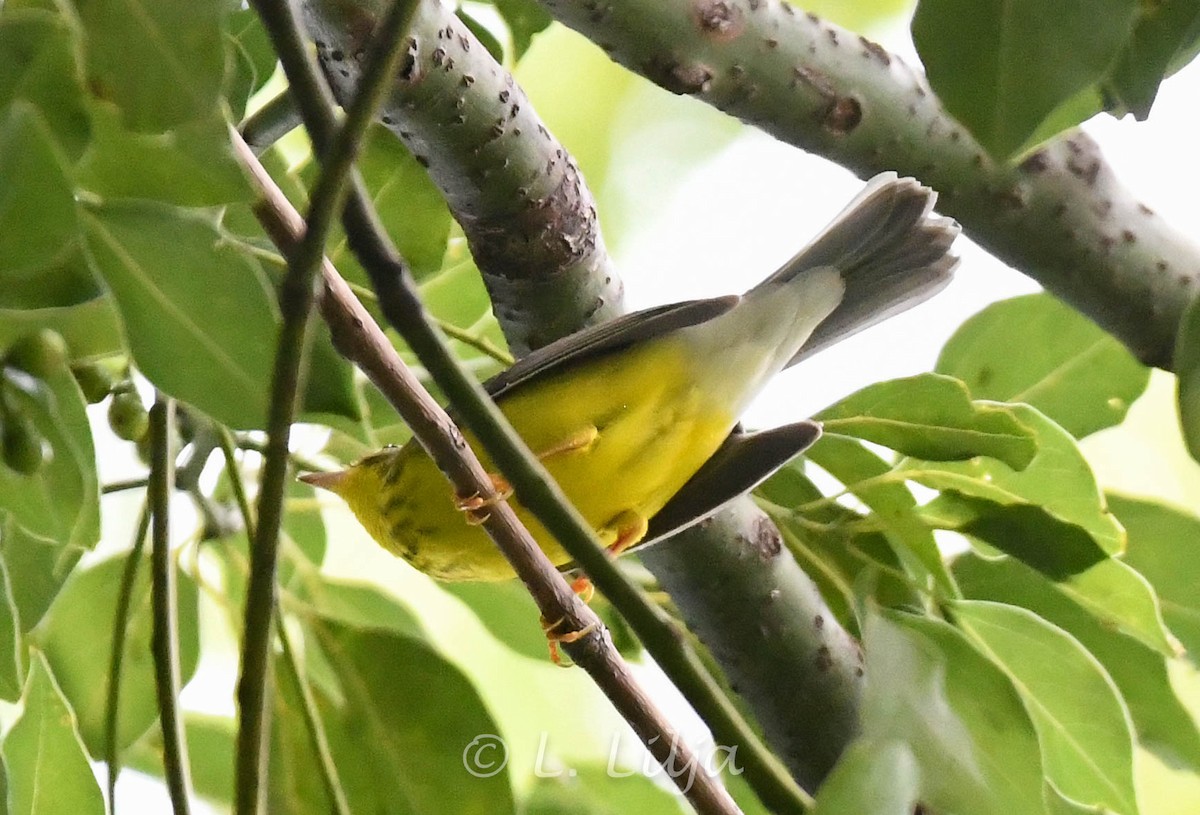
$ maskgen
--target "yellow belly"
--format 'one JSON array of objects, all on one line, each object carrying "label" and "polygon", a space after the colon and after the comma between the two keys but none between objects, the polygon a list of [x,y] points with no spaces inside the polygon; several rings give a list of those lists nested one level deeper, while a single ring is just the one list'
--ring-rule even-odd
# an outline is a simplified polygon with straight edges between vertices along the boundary
[{"label": "yellow belly", "polygon": [[[519,387],[499,402],[500,408],[535,454],[553,449],[592,426],[598,431],[590,446],[545,456],[542,463],[607,546],[616,538],[615,518],[631,511],[647,519],[656,514],[723,442],[737,420],[719,405],[725,401],[702,392],[691,374],[691,363],[682,343],[669,338],[572,368],[569,374]],[[378,542],[431,576],[448,580],[495,580],[513,577],[511,568],[484,531],[469,524],[455,504],[452,488],[418,444],[410,443],[370,468],[379,482],[373,489],[353,490],[363,497],[347,496],[353,510]],[[571,559],[529,512],[513,499],[514,510],[555,565],[561,566]],[[473,437],[467,439],[488,469],[494,468]]]}]

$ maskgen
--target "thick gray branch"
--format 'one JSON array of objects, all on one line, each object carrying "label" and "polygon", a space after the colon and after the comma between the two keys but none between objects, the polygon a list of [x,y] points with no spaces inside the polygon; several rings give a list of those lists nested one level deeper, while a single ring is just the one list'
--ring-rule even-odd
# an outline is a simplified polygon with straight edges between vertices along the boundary
[{"label": "thick gray branch", "polygon": [[1200,249],[1140,203],[1116,179],[1094,143],[1079,131],[1062,135],[1015,167],[994,163],[973,138],[946,113],[921,74],[873,42],[804,13],[779,0],[541,0],[558,20],[588,36],[619,62],[673,92],[696,97],[787,142],[841,164],[865,177],[886,169],[917,177],[940,192],[939,210],[958,219],[975,241],[1042,284],[1120,339],[1147,363],[1169,368],[1181,315],[1200,287]]},{"label": "thick gray branch", "polygon": [[[454,14],[437,2],[423,2],[409,31],[407,56],[382,111],[382,120],[428,170],[463,229],[513,352],[518,356],[589,324],[612,318],[622,311],[622,286],[606,252],[596,216],[594,201],[573,159],[542,123],[522,90]],[[318,57],[340,99],[348,99],[360,76],[360,56],[382,7],[382,1],[305,0],[307,26],[317,43]]]}]

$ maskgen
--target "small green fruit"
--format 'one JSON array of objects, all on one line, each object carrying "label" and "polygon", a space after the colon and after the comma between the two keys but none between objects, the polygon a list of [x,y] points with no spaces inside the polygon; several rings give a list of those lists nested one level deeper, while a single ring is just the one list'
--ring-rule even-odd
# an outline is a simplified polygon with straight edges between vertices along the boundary
[{"label": "small green fruit", "polygon": [[67,360],[68,350],[63,338],[56,332],[47,328],[43,328],[21,338],[11,346],[7,354],[6,362],[40,379],[45,380],[57,373]]},{"label": "small green fruit", "polygon": [[45,463],[45,454],[42,436],[32,422],[24,416],[10,414],[4,424],[3,435],[3,460],[8,467],[18,473],[28,476],[35,474]]},{"label": "small green fruit", "polygon": [[96,404],[106,398],[112,390],[114,383],[114,379],[110,371],[105,367],[97,363],[83,363],[72,367],[72,371],[78,383],[85,398],[89,404]]},{"label": "small green fruit", "polygon": [[136,391],[129,389],[114,392],[108,411],[108,421],[115,434],[122,439],[135,442],[140,440],[146,435],[149,428],[149,415]]}]

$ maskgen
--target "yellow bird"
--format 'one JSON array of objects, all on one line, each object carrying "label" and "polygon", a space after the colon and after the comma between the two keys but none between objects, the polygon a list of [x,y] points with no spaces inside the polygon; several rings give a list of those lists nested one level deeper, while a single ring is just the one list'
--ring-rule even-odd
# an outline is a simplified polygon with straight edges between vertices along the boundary
[{"label": "yellow bird", "polygon": [[[750,489],[817,438],[820,427],[808,421],[752,435],[740,431],[737,418],[769,380],[787,366],[871,324],[922,301],[947,284],[958,260],[949,251],[959,229],[953,221],[930,214],[937,194],[914,181],[888,173],[876,177],[815,240],[772,276],[743,295],[683,302],[634,313],[568,336],[532,353],[485,384],[488,393],[613,554],[672,533],[712,514],[728,501]],[[444,477],[415,440],[400,447],[388,447],[339,472],[308,474],[301,479],[340,495],[377,543],[433,577],[444,580],[499,580],[515,576],[510,566],[487,535],[463,513],[470,504],[457,499]],[[570,557],[536,519],[514,499],[516,513],[556,567],[568,565]],[[481,447],[469,433],[466,438],[486,467],[493,468]]]}]

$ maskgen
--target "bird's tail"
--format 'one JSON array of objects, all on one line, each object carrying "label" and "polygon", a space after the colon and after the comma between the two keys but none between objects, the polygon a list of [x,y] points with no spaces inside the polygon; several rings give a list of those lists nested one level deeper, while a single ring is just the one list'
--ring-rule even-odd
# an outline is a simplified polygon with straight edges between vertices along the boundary
[{"label": "bird's tail", "polygon": [[929,298],[949,282],[959,259],[948,250],[960,231],[954,220],[931,215],[937,193],[911,178],[899,178],[893,173],[883,173],[872,178],[860,194],[805,248],[769,278],[747,294],[747,300],[809,273],[827,274],[831,268],[838,272],[846,289],[838,306],[815,329],[788,365]]}]

